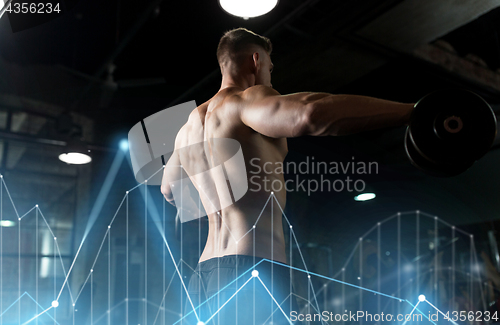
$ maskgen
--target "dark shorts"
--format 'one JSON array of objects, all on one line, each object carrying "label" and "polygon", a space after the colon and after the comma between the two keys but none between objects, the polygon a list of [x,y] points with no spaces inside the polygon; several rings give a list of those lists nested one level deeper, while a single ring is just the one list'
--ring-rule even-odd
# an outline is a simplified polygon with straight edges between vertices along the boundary
[{"label": "dark shorts", "polygon": [[[289,324],[290,310],[297,310],[296,303],[291,291],[290,268],[259,258],[241,255],[227,255],[219,258],[215,258],[199,263],[189,282],[188,289],[191,301],[187,300],[185,305],[184,312],[185,317],[180,324],[197,324],[198,320],[194,314],[192,303],[196,309],[199,319],[209,325],[236,325]],[[252,270],[258,270],[258,277],[252,277]]]}]

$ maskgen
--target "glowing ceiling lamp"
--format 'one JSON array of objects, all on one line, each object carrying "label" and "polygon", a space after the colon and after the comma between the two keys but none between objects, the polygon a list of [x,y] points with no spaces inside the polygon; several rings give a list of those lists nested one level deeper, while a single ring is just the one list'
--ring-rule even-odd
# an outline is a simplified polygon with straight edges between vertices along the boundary
[{"label": "glowing ceiling lamp", "polygon": [[1,220],[0,223],[0,227],[13,227],[17,224],[14,221],[10,220]]},{"label": "glowing ceiling lamp", "polygon": [[374,199],[377,196],[373,193],[363,193],[354,197],[354,200],[357,201],[366,201]]},{"label": "glowing ceiling lamp", "polygon": [[277,6],[278,0],[219,0],[219,4],[224,10],[230,14],[246,19],[255,17],[263,15],[269,12]]},{"label": "glowing ceiling lamp", "polygon": [[64,162],[68,164],[78,164],[78,165],[90,163],[92,160],[91,156],[89,155],[89,151],[84,144],[80,141],[74,141],[70,142],[66,148],[65,152],[59,155],[59,159]]},{"label": "glowing ceiling lamp", "polygon": [[64,153],[59,155],[59,159],[64,162],[68,164],[85,164],[90,163],[92,159],[89,155],[81,153],[75,152],[70,152],[68,153]]}]

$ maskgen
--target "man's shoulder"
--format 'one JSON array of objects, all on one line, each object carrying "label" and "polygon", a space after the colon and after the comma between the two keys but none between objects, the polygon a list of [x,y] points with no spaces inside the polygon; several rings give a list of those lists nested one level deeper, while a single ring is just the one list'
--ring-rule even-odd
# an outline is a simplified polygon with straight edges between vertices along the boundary
[{"label": "man's shoulder", "polygon": [[[280,95],[277,91],[270,87],[262,85],[256,85],[245,89],[239,88],[227,88],[221,91],[212,99],[214,103],[214,108],[231,109],[229,110],[234,111],[234,108],[244,108],[250,103],[255,101],[266,97]],[[210,107],[208,111],[211,111]]]},{"label": "man's shoulder", "polygon": [[269,96],[273,96],[280,95],[276,90],[271,87],[263,85],[256,85],[246,89],[246,90],[242,92],[242,98],[246,100],[251,100],[258,99]]}]

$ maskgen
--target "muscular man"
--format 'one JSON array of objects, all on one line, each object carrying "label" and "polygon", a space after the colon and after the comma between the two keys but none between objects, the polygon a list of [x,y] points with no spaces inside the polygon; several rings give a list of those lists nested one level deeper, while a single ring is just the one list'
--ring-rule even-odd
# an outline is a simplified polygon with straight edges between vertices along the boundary
[{"label": "muscular man", "polygon": [[[240,27],[225,33],[218,46],[217,57],[222,75],[221,88],[212,98],[195,109],[176,137],[176,150],[166,166],[182,165],[190,177],[198,170],[208,170],[214,162],[214,153],[224,156],[224,148],[215,148],[211,139],[229,138],[238,141],[241,146],[248,176],[263,176],[251,178],[253,183],[260,181],[284,181],[284,176],[273,169],[255,168],[256,164],[262,167],[266,163],[282,163],[287,153],[287,138],[309,135],[318,136],[334,136],[351,134],[386,127],[400,126],[408,122],[413,106],[369,97],[308,92],[282,95],[272,88],[271,79],[273,64],[270,57],[272,46],[270,40]],[[208,215],[209,227],[207,242],[199,260],[197,272],[190,281],[188,293],[196,302],[194,306],[215,294],[220,293],[198,310],[199,321],[211,320],[215,324],[257,324],[270,323],[272,318],[274,324],[289,323],[283,315],[291,310],[288,303],[282,304],[283,310],[278,310],[266,291],[262,292],[262,285],[248,287],[253,290],[238,292],[238,305],[232,301],[216,312],[232,295],[238,287],[230,287],[226,293],[219,291],[262,258],[287,264],[281,209],[267,201],[271,192],[249,190],[242,198],[231,205]],[[280,305],[289,295],[289,272],[286,267],[261,263],[261,277]],[[210,192],[210,198],[202,202],[205,207],[218,199],[220,186],[227,181],[214,178],[210,180],[192,181],[199,191]],[[169,181],[175,179],[176,168],[165,168],[162,185],[162,193],[169,202],[175,205]],[[272,198],[284,209],[286,200],[286,190],[274,192]],[[187,304],[186,312],[192,311],[192,306]],[[192,146],[201,143],[208,143],[201,147]],[[210,319],[210,312],[218,315]],[[251,298],[245,300],[245,294]]]}]

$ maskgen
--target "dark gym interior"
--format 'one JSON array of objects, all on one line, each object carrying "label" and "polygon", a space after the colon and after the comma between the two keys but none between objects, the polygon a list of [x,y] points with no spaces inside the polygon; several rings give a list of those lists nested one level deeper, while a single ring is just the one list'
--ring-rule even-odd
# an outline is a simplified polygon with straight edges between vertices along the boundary
[{"label": "dark gym interior", "polygon": [[[159,186],[138,187],[130,198],[125,193],[138,185],[131,168],[129,155],[120,148],[131,127],[146,117],[171,106],[194,100],[200,105],[219,91],[221,76],[215,55],[218,41],[225,31],[241,26],[272,39],[273,87],[282,94],[310,91],[371,96],[411,104],[435,90],[454,88],[471,90],[486,100],[496,114],[500,114],[500,2],[496,0],[455,1],[451,0],[283,0],[267,15],[246,20],[226,13],[215,0],[198,1],[60,0],[61,14],[48,18],[5,13],[0,20],[0,172],[2,176],[0,244],[1,266],[0,311],[3,324],[129,324],[173,324],[181,318],[186,297],[173,260],[186,280],[196,265],[208,230],[204,219],[175,226],[176,209],[163,200]],[[404,151],[405,126],[337,137],[304,137],[288,139],[289,152],[285,161],[298,163],[311,159],[324,162],[377,162],[377,172],[350,177],[362,179],[368,191],[377,194],[375,199],[363,202],[354,201],[355,191],[289,191],[284,213],[294,226],[295,240],[285,231],[293,265],[327,277],[367,287],[416,302],[418,294],[425,293],[445,310],[497,310],[500,293],[500,263],[497,244],[500,215],[500,135],[496,137],[490,150],[462,174],[452,177],[432,177],[412,165]],[[355,290],[318,277],[313,280],[318,304],[323,310],[357,309],[360,298]],[[78,137],[92,153],[92,163],[73,166],[60,161],[57,156]],[[400,272],[398,286],[419,282],[420,293],[396,287],[394,273]],[[307,298],[309,286],[296,282],[297,295]],[[57,300],[60,305],[36,317]],[[310,308],[306,299],[299,299],[300,308]],[[361,236],[365,240],[364,253],[358,251]],[[425,275],[412,275],[416,267],[426,271]],[[313,174],[301,176],[301,180],[319,179]],[[158,219],[147,216],[155,209]],[[360,272],[360,260],[367,266]]]}]

